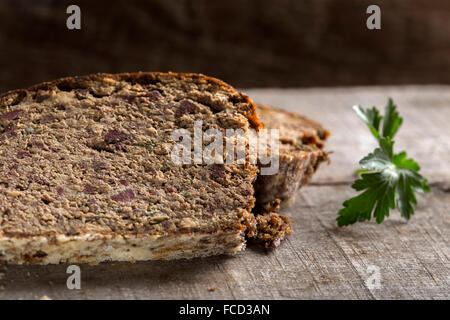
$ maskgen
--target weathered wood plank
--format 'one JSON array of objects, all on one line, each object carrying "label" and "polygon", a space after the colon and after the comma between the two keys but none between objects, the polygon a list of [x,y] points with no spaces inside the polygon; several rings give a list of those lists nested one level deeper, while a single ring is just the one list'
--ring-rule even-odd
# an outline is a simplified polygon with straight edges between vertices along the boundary
[{"label": "weathered wood plank", "polygon": [[319,88],[309,89],[263,89],[243,90],[258,103],[266,103],[303,114],[322,123],[332,134],[325,149],[333,151],[331,166],[323,165],[313,180],[320,183],[333,181],[340,182],[353,180],[352,174],[358,165],[358,161],[374,149],[376,144],[369,131],[362,122],[354,113],[351,108],[354,104],[360,104],[364,107],[370,107],[374,105],[383,110],[388,98],[392,97],[397,105],[404,122],[396,137],[395,150],[407,150],[409,156],[417,160],[422,165],[422,173],[432,182],[450,182],[449,160],[450,140],[450,86],[405,86],[401,87],[362,87],[323,89]]},{"label": "weathered wood plank", "polygon": [[[62,298],[87,299],[91,298],[150,299],[300,299],[308,298],[376,299],[450,299],[450,199],[447,193],[436,187],[431,194],[419,197],[420,205],[411,222],[405,223],[396,213],[383,224],[364,223],[340,230],[333,224],[339,204],[353,193],[348,186],[311,186],[304,189],[295,205],[285,212],[293,218],[294,232],[280,248],[268,251],[252,245],[244,252],[234,257],[216,257],[186,261],[127,263],[109,263],[96,266],[82,265],[82,291],[66,289],[66,265],[48,266],[8,266],[2,283],[6,288],[0,292],[0,299],[37,299],[44,295],[55,299]],[[369,264],[380,268],[381,288],[369,290],[364,284]],[[208,291],[212,287],[217,289],[213,292]]]},{"label": "weathered wood plank", "polygon": [[[98,1],[76,0],[82,11],[82,30],[70,31],[66,29],[66,9],[69,3],[64,1],[34,0],[31,6],[27,1],[2,0],[0,6],[0,91],[19,88],[65,76],[103,72],[158,71],[199,72],[218,77],[235,86],[250,87],[285,87],[350,85],[361,84],[450,83],[450,3],[446,0],[379,0],[375,2],[370,0],[302,0],[292,1],[248,0],[206,1],[202,0],[176,1],[158,0]],[[382,9],[382,29],[374,31],[366,29],[367,7],[375,3]]]},{"label": "weathered wood plank", "polygon": [[[66,289],[66,265],[48,266],[8,266],[0,280],[4,290],[0,292],[0,299],[37,299],[44,295],[57,299],[69,298],[80,299],[234,299],[318,299],[322,298],[363,299],[450,299],[450,173],[447,166],[450,161],[449,149],[450,87],[425,87],[352,88],[292,90],[247,90],[256,101],[270,103],[301,112],[321,122],[333,132],[327,148],[334,151],[331,165],[323,166],[311,184],[300,191],[296,203],[284,212],[292,217],[294,232],[277,250],[266,250],[252,244],[245,252],[233,257],[215,257],[185,261],[126,263],[109,263],[96,266],[82,265],[82,291]],[[352,173],[359,159],[376,146],[366,128],[351,111],[351,105],[357,103],[383,105],[391,95],[398,104],[405,121],[398,135],[398,147],[404,148],[421,163],[424,173],[433,184],[432,193],[418,196],[419,205],[413,218],[406,224],[397,212],[381,225],[374,223],[362,223],[343,229],[335,227],[335,219],[343,201],[354,194],[349,182],[353,179]],[[367,268],[372,265],[379,267],[382,287],[370,289],[364,284],[368,276]],[[208,290],[215,286],[214,292]]]}]

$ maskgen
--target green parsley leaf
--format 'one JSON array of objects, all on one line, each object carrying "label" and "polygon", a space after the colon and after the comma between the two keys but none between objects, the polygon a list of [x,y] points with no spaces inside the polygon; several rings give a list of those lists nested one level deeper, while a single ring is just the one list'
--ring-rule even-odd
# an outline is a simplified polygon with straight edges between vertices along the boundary
[{"label": "green parsley leaf", "polygon": [[379,115],[379,111],[374,107],[372,109],[368,109],[364,110],[361,106],[357,105],[356,105],[352,107],[354,110],[358,115],[367,125],[374,136],[378,139],[379,137],[379,129],[382,117]]},{"label": "green parsley leaf", "polygon": [[384,137],[388,137],[392,139],[393,139],[396,133],[401,125],[403,121],[403,119],[401,118],[396,110],[396,107],[393,102],[391,98],[390,97],[388,103],[385,109],[385,113],[383,119],[383,125],[382,136]]},{"label": "green parsley leaf", "polygon": [[366,173],[362,175],[362,179],[356,180],[352,187],[359,191],[366,190],[359,195],[344,202],[344,208],[339,211],[339,216],[337,219],[338,224],[340,227],[352,224],[359,221],[370,220],[373,211],[377,222],[381,223],[385,217],[389,215],[389,208],[395,208],[394,192],[395,182],[391,175],[384,177],[382,173],[376,172],[372,173]]},{"label": "green parsley leaf", "polygon": [[[395,135],[402,123],[403,119],[399,115],[396,109],[397,108],[392,99],[390,98],[385,108],[385,112],[384,117],[380,115],[378,110],[374,107],[364,110],[360,105],[353,106],[354,110],[357,114],[366,124],[369,128],[374,137],[378,139],[384,138],[388,138],[393,139]],[[380,127],[381,121],[383,121],[382,132],[379,131]]]},{"label": "green parsley leaf", "polygon": [[[392,140],[402,123],[402,119],[397,112],[393,101],[389,99],[384,116],[380,116],[376,108],[364,110],[360,106],[354,107],[355,111],[368,126],[373,135],[377,138],[379,145],[374,151],[360,161],[361,168],[357,171],[361,176],[351,187],[356,190],[364,192],[348,200],[343,203],[344,208],[339,211],[337,220],[338,226],[342,227],[360,221],[370,220],[373,216],[378,223],[384,222],[385,217],[389,217],[390,209],[398,208],[402,216],[408,220],[414,212],[414,206],[417,202],[414,192],[426,192],[430,190],[426,179],[419,174],[420,166],[412,159],[407,158],[406,152],[393,153],[394,140]],[[382,135],[379,131],[381,121],[383,121]]]}]

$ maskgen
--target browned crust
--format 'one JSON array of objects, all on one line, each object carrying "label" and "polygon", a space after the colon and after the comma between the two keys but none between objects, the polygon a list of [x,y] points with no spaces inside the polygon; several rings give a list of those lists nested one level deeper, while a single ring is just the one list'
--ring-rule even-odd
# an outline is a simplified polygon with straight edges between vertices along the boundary
[{"label": "browned crust", "polygon": [[[286,207],[292,204],[295,198],[295,194],[303,185],[307,184],[322,162],[329,162],[328,153],[322,150],[326,139],[331,133],[322,127],[322,125],[304,116],[277,108],[272,106],[257,104],[257,111],[259,115],[269,129],[280,129],[279,171],[274,175],[258,176],[255,186],[255,193],[258,211],[268,212],[271,209],[264,209],[277,199],[281,200],[281,207]],[[299,145],[297,140],[301,141]]]},{"label": "browned crust", "polygon": [[[293,112],[288,111],[269,105],[261,104],[257,104],[257,113],[261,114],[262,113],[269,113],[267,114],[276,113],[283,115],[292,122],[294,120],[302,124],[306,128],[314,129],[315,133],[314,136],[309,136],[310,140],[307,144],[314,144],[319,148],[323,148],[324,144],[328,137],[330,136],[331,132],[327,130],[319,123],[303,115]],[[284,141],[284,137],[280,137],[281,143],[289,143]]]},{"label": "browned crust", "polygon": [[121,73],[117,74],[101,73],[87,75],[83,76],[67,77],[34,85],[26,89],[19,89],[0,94],[0,107],[4,107],[20,103],[28,94],[35,94],[40,90],[47,90],[54,87],[62,88],[66,90],[79,89],[86,89],[91,81],[101,81],[106,78],[133,83],[146,84],[159,80],[165,77],[170,77],[182,80],[191,80],[200,83],[211,83],[229,91],[235,95],[235,102],[249,103],[252,108],[252,112],[246,115],[252,127],[257,130],[264,127],[258,118],[255,105],[251,99],[246,95],[237,91],[231,86],[221,80],[201,74],[192,73],[156,72],[137,72],[135,73]]}]

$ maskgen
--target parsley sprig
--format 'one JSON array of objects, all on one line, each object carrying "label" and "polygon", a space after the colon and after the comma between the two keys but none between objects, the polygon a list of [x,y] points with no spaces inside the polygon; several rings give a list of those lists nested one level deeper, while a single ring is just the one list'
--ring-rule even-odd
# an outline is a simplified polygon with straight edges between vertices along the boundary
[{"label": "parsley sprig", "polygon": [[403,121],[397,111],[391,98],[387,103],[383,117],[375,107],[365,110],[360,106],[352,107],[358,116],[365,122],[373,135],[377,139],[379,147],[360,161],[361,168],[357,171],[362,177],[355,181],[352,188],[363,193],[343,202],[344,208],[339,211],[337,221],[339,227],[346,226],[359,221],[371,220],[372,215],[378,223],[383,222],[384,218],[389,216],[390,209],[398,209],[403,217],[408,220],[414,212],[414,206],[417,202],[414,192],[426,192],[430,190],[426,179],[419,174],[420,166],[412,159],[408,159],[405,151],[394,154],[393,149],[394,143],[393,139]]}]

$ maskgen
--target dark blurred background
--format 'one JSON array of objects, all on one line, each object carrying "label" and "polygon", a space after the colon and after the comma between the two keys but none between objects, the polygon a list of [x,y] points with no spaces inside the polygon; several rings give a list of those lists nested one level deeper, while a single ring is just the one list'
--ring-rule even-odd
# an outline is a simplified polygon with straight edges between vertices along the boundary
[{"label": "dark blurred background", "polygon": [[[122,1],[100,0],[94,1],[0,0],[0,92],[64,76],[87,74],[97,72],[164,71],[198,72],[218,77],[237,87],[278,87],[450,83],[450,0],[396,0],[376,1],[354,0],[178,0]],[[66,7],[74,3],[81,7],[82,30],[70,31],[66,28]],[[367,30],[366,25],[366,9],[371,3],[381,6],[381,30]]]}]

